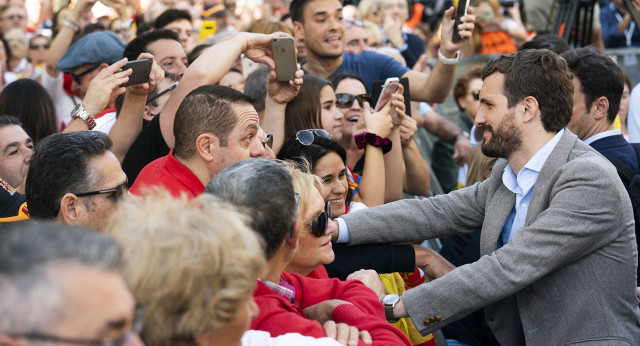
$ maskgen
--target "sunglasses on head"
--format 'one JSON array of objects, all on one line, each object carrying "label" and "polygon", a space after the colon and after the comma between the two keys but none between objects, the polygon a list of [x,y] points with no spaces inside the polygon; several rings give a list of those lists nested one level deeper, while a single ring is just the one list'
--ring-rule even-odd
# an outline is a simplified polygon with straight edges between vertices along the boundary
[{"label": "sunglasses on head", "polygon": [[472,90],[471,93],[472,95],[475,100],[479,100],[480,90]]},{"label": "sunglasses on head", "polygon": [[356,99],[361,107],[364,105],[364,102],[371,102],[371,95],[366,93],[365,94],[355,95],[347,93],[337,93],[336,96],[336,106],[340,108],[350,108],[353,104]]},{"label": "sunglasses on head", "polygon": [[314,141],[316,136],[329,139],[332,139],[332,136],[326,130],[322,129],[312,129],[308,130],[301,130],[296,133],[296,140],[302,144],[306,146],[311,145]]},{"label": "sunglasses on head", "polygon": [[325,235],[327,227],[332,217],[330,204],[328,201],[325,207],[325,211],[321,213],[313,220],[307,224],[309,227],[312,234],[317,237],[321,237]]}]

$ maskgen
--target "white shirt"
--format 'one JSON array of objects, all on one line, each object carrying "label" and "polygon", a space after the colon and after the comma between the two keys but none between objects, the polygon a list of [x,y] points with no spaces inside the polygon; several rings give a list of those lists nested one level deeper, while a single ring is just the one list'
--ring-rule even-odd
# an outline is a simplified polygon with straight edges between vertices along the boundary
[{"label": "white shirt", "polygon": [[116,112],[111,112],[103,115],[102,117],[95,119],[96,126],[94,127],[93,131],[100,131],[105,133],[108,134],[115,123],[117,118],[116,117]]},{"label": "white shirt", "polygon": [[297,346],[301,345],[318,346],[340,346],[342,345],[335,340],[327,337],[318,339],[296,333],[290,333],[271,338],[271,334],[265,331],[253,330],[247,330],[243,335],[241,341],[243,346]]}]

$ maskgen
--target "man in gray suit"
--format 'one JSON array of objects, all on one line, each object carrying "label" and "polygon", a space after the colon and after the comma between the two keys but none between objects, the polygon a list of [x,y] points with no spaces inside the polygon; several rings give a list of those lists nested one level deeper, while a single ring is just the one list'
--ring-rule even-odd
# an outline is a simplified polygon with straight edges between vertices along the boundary
[{"label": "man in gray suit", "polygon": [[451,193],[423,200],[405,200],[345,215],[339,220],[339,240],[353,244],[408,241],[481,231],[481,257],[477,262],[456,268],[440,278],[406,292],[398,299],[390,295],[384,298],[388,319],[410,316],[421,334],[429,333],[484,306],[487,322],[498,341],[505,345],[550,345],[582,343],[609,345],[640,345],[640,313],[635,283],[637,253],[631,204],[613,166],[564,127],[571,120],[573,85],[565,60],[547,50],[527,50],[493,59],[482,70],[483,84],[480,96],[481,105],[475,120],[476,125],[484,129],[482,149],[487,156],[500,157],[487,181]]}]

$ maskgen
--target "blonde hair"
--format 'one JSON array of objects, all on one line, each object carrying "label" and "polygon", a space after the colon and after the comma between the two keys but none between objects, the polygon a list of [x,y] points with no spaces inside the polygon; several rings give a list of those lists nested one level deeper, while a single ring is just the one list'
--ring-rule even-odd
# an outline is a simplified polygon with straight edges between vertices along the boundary
[{"label": "blonde hair", "polygon": [[245,31],[253,33],[271,34],[277,32],[284,32],[292,36],[293,36],[293,29],[287,24],[280,22],[274,21],[268,18],[263,18],[261,19],[256,19],[247,27]]},{"label": "blonde hair", "polygon": [[208,194],[189,201],[185,197],[175,200],[164,190],[141,198],[138,203],[123,200],[110,220],[106,232],[112,236],[121,244],[123,251],[123,274],[136,300],[146,306],[146,311],[141,336],[148,345],[196,345],[196,337],[226,328],[236,319],[238,312],[251,296],[259,272],[265,265],[264,251],[261,243],[254,232],[247,227],[247,217],[236,209]]},{"label": "blonde hair", "polygon": [[309,162],[305,159],[299,164],[288,161],[282,161],[283,165],[287,168],[293,179],[293,183],[294,191],[300,195],[297,211],[298,218],[301,222],[306,221],[302,219],[304,216],[306,211],[309,207],[311,197],[315,189],[320,190],[323,184],[322,179],[315,175],[307,172],[311,170]]}]

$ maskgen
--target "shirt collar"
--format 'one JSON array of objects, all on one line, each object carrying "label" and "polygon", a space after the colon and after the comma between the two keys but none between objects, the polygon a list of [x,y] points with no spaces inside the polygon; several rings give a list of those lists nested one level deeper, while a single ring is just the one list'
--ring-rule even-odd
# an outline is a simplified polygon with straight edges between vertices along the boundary
[{"label": "shirt collar", "polygon": [[[279,285],[272,282],[258,278],[258,280],[264,284],[278,295],[282,297],[291,302],[294,302],[294,295],[295,293],[292,286],[285,281],[281,280]],[[282,284],[285,284],[292,287],[290,288],[286,287]]]},{"label": "shirt collar", "polygon": [[594,135],[583,140],[583,142],[589,145],[597,140],[607,137],[608,137],[621,134],[620,130],[616,129],[612,130],[610,130],[598,133]]},{"label": "shirt collar", "polygon": [[566,130],[562,129],[543,146],[525,165],[516,176],[510,164],[505,167],[502,179],[505,186],[511,191],[515,193],[519,193],[525,195],[533,188],[538,175],[544,164],[557,144]]}]

